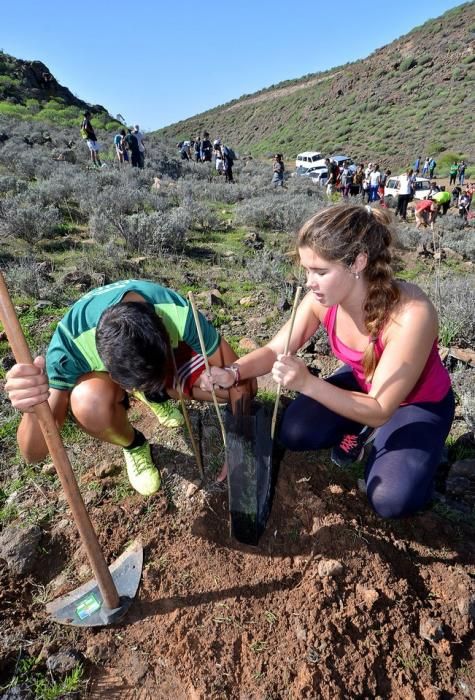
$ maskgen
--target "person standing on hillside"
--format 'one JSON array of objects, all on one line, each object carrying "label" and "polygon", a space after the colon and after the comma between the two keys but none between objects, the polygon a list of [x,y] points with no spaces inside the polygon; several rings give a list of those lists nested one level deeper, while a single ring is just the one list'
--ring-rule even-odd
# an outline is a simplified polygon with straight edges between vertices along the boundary
[{"label": "person standing on hillside", "polygon": [[463,187],[464,183],[465,176],[466,164],[464,160],[461,160],[458,167],[458,178],[459,186]]},{"label": "person standing on hillside", "polygon": [[400,216],[403,221],[407,222],[407,206],[412,193],[411,180],[411,175],[412,171],[408,170],[407,172],[399,177],[399,186],[397,204],[395,215]]},{"label": "person standing on hillside", "polygon": [[459,164],[455,160],[450,167],[449,172],[449,186],[451,185],[455,185],[458,171],[459,167]]},{"label": "person standing on hillside", "polygon": [[330,159],[326,157],[325,162],[327,167],[328,173],[326,192],[327,196],[331,197],[336,190],[338,180],[340,175],[338,166],[335,161],[330,161]]},{"label": "person standing on hillside", "polygon": [[233,149],[223,144],[222,149],[223,159],[223,163],[225,178],[226,182],[232,183],[234,182],[233,177],[234,153]]},{"label": "person standing on hillside", "polygon": [[349,195],[353,181],[353,171],[350,169],[348,161],[345,161],[341,172],[340,179],[342,194],[343,198],[347,199]]},{"label": "person standing on hillside", "polygon": [[274,155],[273,162],[273,169],[272,184],[274,188],[284,188],[284,174],[285,168],[283,160],[283,155],[279,153]]},{"label": "person standing on hillside", "polygon": [[[392,218],[383,210],[345,203],[323,208],[304,224],[298,234],[297,243],[300,262],[306,273],[308,293],[298,307],[287,354],[285,350],[291,321],[287,322],[268,344],[236,360],[241,379],[261,376],[272,370],[273,381],[299,394],[284,411],[277,438],[285,448],[295,451],[331,449],[331,459],[341,468],[364,458],[365,445],[370,449],[364,472],[367,496],[374,511],[382,518],[406,518],[427,506],[432,497],[435,476],[453,420],[455,403],[449,375],[439,356],[437,347],[438,321],[436,309],[423,291],[415,285],[395,279],[391,264]],[[333,355],[344,364],[327,379],[314,376],[296,353],[321,328],[325,328]],[[232,371],[215,367],[201,377],[201,388],[208,391],[212,384],[221,388],[233,386],[234,376]]]},{"label": "person standing on hillside", "polygon": [[123,129],[114,136],[114,145],[119,165],[123,165],[124,161],[123,138],[125,137],[126,133],[124,129]]},{"label": "person standing on hillside", "polygon": [[202,162],[211,162],[212,160],[213,147],[209,137],[209,133],[205,130],[203,133],[203,138],[201,144],[201,158]]},{"label": "person standing on hillside", "polygon": [[429,157],[427,157],[424,162],[424,164],[422,170],[422,175],[423,177],[427,177],[429,173],[429,165],[430,161]]},{"label": "person standing on hillside", "polygon": [[140,152],[137,138],[130,128],[129,128],[126,135],[124,139],[131,157],[131,163],[132,167],[139,167],[140,157]]},{"label": "person standing on hillside", "polygon": [[421,157],[419,154],[416,159],[413,167],[414,171],[418,172],[420,170],[421,162]]},{"label": "person standing on hillside", "polygon": [[132,132],[136,139],[137,139],[139,152],[138,161],[138,167],[142,169],[144,168],[145,149],[144,140],[144,134],[140,131],[138,123],[136,124]]},{"label": "person standing on hillside", "polygon": [[369,202],[373,202],[379,200],[378,190],[380,185],[381,179],[381,173],[379,169],[379,165],[377,163],[369,175]]},{"label": "person standing on hillside", "polygon": [[103,167],[99,155],[99,147],[95,133],[91,123],[91,115],[90,111],[86,111],[83,116],[83,120],[81,124],[81,135],[86,141],[90,154],[91,161],[94,167]]},{"label": "person standing on hillside", "polygon": [[220,139],[216,139],[213,143],[213,151],[215,159],[215,166],[216,172],[221,176],[224,172],[224,158]]},{"label": "person standing on hillside", "polygon": [[365,176],[364,173],[364,164],[359,164],[354,175],[353,180],[353,184],[350,192],[352,196],[357,196],[362,195],[363,191],[363,181]]},{"label": "person standing on hillside", "polygon": [[202,160],[202,153],[201,149],[202,143],[200,138],[199,135],[195,138],[194,143],[194,150],[195,162],[201,162]]},{"label": "person standing on hillside", "polygon": [[[131,396],[145,404],[164,427],[175,428],[184,424],[183,416],[168,400],[179,396],[177,382],[185,395],[200,401],[211,401],[211,395],[201,390],[198,383],[205,364],[192,311],[188,302],[176,292],[147,280],[129,280],[116,282],[90,291],[71,306],[57,326],[44,359],[38,356],[32,364],[16,364],[8,371],[5,389],[14,407],[24,413],[17,434],[20,450],[26,461],[33,463],[43,460],[47,454],[47,447],[32,407],[47,399],[59,428],[64,424],[69,410],[78,424],[85,432],[99,440],[122,448],[130,482],[134,489],[144,496],[151,495],[160,489],[160,474],[153,461],[150,446],[143,434],[131,425],[127,412]],[[200,323],[210,364],[232,367],[237,355],[209,322],[200,313]],[[220,399],[237,401],[254,393],[254,387],[248,382],[241,384],[238,369],[231,390],[219,392]]]},{"label": "person standing on hillside", "polygon": [[434,178],[434,174],[437,164],[434,158],[431,158],[429,162],[429,178],[432,179]]}]

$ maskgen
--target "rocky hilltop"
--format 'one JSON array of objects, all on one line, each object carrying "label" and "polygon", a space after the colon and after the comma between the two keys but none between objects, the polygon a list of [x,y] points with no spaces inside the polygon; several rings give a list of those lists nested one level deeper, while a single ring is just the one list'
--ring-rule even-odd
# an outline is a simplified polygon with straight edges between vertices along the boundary
[{"label": "rocky hilltop", "polygon": [[245,95],[238,99],[162,129],[157,133],[173,139],[190,138],[206,129],[241,150],[257,155],[280,151],[288,158],[303,150],[320,150],[326,153],[344,151],[364,161],[380,158],[388,165],[401,165],[413,161],[415,155],[436,155],[453,152],[473,163],[475,159],[475,132],[473,128],[475,57],[475,2],[458,6],[441,16],[413,29],[410,33],[377,50],[365,59],[329,70],[278,84],[251,95]]},{"label": "rocky hilltop", "polygon": [[[78,114],[88,109],[105,123],[113,119],[106,109],[100,105],[91,105],[75,96],[68,88],[60,84],[45,64],[40,61],[31,61],[18,59],[0,51],[0,114],[22,118],[30,118],[76,123]],[[63,114],[56,114],[62,110]],[[69,112],[63,111],[69,108]]]}]

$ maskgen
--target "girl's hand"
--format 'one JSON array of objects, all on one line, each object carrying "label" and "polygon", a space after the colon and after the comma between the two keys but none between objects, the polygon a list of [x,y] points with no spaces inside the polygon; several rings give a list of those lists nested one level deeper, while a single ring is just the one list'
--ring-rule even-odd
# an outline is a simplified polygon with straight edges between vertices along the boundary
[{"label": "girl's hand", "polygon": [[214,367],[210,367],[210,372],[204,372],[201,376],[199,385],[201,390],[210,392],[215,385],[221,388],[229,388],[234,385],[235,377],[234,373],[230,370],[213,366]]},{"label": "girl's hand", "polygon": [[45,367],[45,362],[44,358],[40,356],[35,359],[33,364],[16,364],[10,369],[6,375],[7,380],[5,386],[5,390],[14,408],[24,412],[33,412],[34,406],[48,400],[49,394],[48,380],[44,371]]},{"label": "girl's hand", "polygon": [[279,354],[276,361],[273,366],[272,371],[273,378],[277,383],[281,383],[283,387],[302,393],[309,377],[311,376],[304,361],[292,355],[287,355]]}]

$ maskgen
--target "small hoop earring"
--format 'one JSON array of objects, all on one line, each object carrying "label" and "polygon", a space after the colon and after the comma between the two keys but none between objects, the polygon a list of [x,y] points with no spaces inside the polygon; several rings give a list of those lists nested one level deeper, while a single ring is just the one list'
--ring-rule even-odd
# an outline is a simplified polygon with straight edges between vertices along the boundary
[{"label": "small hoop earring", "polygon": [[360,277],[359,273],[354,273],[355,279],[358,280],[360,279]]}]

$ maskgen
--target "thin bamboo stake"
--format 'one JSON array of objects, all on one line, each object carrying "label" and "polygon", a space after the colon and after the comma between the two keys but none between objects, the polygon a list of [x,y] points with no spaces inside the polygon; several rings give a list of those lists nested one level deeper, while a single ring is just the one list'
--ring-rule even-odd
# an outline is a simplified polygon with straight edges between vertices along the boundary
[{"label": "thin bamboo stake", "polygon": [[[296,313],[302,289],[299,285],[296,290],[290,321],[289,331],[284,350],[284,355],[288,354]],[[277,387],[277,391],[272,418],[271,427],[271,439],[274,439],[277,415],[281,392],[281,383],[279,382]]]},{"label": "thin bamboo stake", "polygon": [[204,471],[200,453],[194,437],[188,410],[185,401],[178,374],[175,358],[172,351],[172,357],[176,382],[178,392],[182,411],[191,442],[193,451],[197,464],[201,478],[204,479]]},{"label": "thin bamboo stake", "polygon": [[[196,326],[200,344],[202,355],[204,359],[207,372],[210,373],[210,367],[207,355],[198,313],[194,298],[192,291],[188,292],[188,297],[192,310]],[[216,411],[222,434],[225,450],[227,446],[226,434],[225,429],[214,388],[212,384],[211,391],[213,401]]]}]

